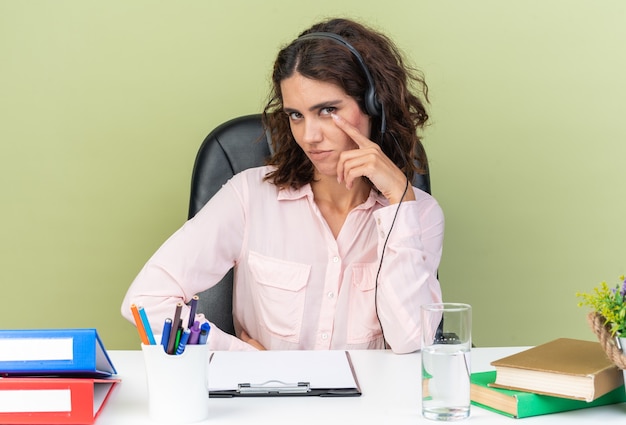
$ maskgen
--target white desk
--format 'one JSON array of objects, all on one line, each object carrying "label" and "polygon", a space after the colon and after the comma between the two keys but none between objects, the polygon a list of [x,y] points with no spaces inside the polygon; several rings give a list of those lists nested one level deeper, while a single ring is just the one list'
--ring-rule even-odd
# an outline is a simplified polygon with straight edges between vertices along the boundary
[{"label": "white desk", "polygon": [[[340,424],[344,425],[355,424],[397,425],[422,423],[436,424],[421,417],[421,387],[420,354],[396,355],[389,351],[369,351],[351,351],[353,363],[363,394],[359,397],[334,398],[306,397],[224,398],[210,398],[211,418],[198,424],[282,424],[297,425],[308,424],[323,425]],[[97,420],[95,425],[130,425],[155,424],[148,416],[146,380],[141,351],[113,351],[109,353],[122,381],[111,395],[110,399]],[[456,423],[493,424],[512,423],[522,421],[524,425],[561,423],[565,424],[622,423],[626,422],[626,403],[521,419],[514,419],[472,406],[470,418]],[[493,369],[489,364],[493,360],[519,351],[523,348],[477,348],[472,351],[472,370],[476,372]]]}]

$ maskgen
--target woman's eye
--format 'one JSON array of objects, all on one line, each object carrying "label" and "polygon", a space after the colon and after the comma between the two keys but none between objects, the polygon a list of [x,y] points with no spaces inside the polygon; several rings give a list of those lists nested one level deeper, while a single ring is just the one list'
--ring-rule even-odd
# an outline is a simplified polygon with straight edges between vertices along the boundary
[{"label": "woman's eye", "polygon": [[297,120],[297,119],[301,118],[302,115],[298,112],[291,112],[287,114],[291,120]]},{"label": "woman's eye", "polygon": [[329,115],[336,111],[336,107],[325,107],[321,109],[320,112],[323,115]]}]

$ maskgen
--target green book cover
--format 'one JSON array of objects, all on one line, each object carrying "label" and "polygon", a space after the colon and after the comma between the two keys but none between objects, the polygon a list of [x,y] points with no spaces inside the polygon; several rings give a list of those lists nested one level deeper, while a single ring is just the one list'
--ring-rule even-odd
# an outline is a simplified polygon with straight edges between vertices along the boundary
[{"label": "green book cover", "polygon": [[560,412],[618,403],[626,401],[626,391],[623,385],[591,402],[543,395],[526,392],[489,387],[489,384],[494,382],[496,377],[496,371],[473,373],[471,377],[471,400],[472,404],[504,415],[516,418],[522,418]]}]

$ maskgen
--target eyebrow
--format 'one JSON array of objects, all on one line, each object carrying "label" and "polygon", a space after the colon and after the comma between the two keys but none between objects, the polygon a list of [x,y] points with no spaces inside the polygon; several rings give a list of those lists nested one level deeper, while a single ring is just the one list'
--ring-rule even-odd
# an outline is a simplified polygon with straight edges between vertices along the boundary
[{"label": "eyebrow", "polygon": [[[342,103],[344,101],[340,99],[336,99],[338,100],[333,100],[321,102],[312,106],[307,110],[312,111],[313,111],[321,109],[327,107],[331,107],[336,106]],[[292,108],[286,107],[282,110],[287,113],[298,112],[300,112],[297,110]]]}]

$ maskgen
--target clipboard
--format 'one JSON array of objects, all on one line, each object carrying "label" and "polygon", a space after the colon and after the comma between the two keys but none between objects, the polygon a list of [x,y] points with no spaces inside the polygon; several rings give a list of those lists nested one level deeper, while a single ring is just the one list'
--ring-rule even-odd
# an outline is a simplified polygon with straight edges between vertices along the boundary
[{"label": "clipboard", "polygon": [[224,351],[214,352],[211,356],[209,366],[209,397],[253,397],[276,396],[307,396],[342,397],[361,396],[361,390],[348,352],[339,350],[321,351],[295,350],[291,351]]}]

